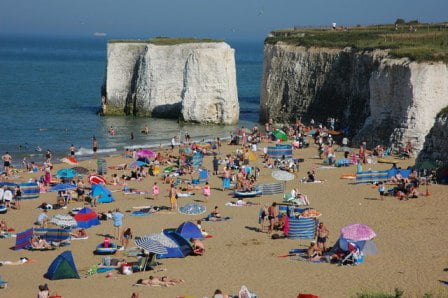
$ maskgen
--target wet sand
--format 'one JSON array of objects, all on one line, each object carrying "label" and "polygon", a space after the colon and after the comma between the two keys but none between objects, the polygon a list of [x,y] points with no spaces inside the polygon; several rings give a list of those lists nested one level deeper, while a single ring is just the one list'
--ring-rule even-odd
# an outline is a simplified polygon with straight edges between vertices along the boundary
[{"label": "wet sand", "polygon": [[[259,206],[243,207],[228,207],[223,204],[232,200],[229,191],[220,191],[221,180],[212,175],[210,181],[212,192],[210,202],[206,203],[208,213],[217,204],[223,216],[230,216],[232,220],[224,222],[203,222],[202,227],[214,237],[205,240],[206,250],[204,256],[192,256],[182,259],[162,259],[159,267],[168,270],[155,273],[150,271],[127,276],[114,272],[112,277],[106,279],[106,273],[85,278],[86,269],[101,261],[101,256],[94,256],[93,251],[103,238],[97,234],[113,234],[112,221],[102,221],[101,225],[88,230],[89,239],[76,241],[66,248],[43,252],[9,249],[15,245],[15,238],[0,239],[0,260],[15,261],[24,256],[33,259],[35,263],[16,266],[0,266],[0,274],[9,284],[6,289],[0,289],[0,297],[36,297],[38,284],[48,283],[51,293],[57,293],[66,298],[87,296],[92,297],[130,297],[133,291],[139,293],[141,297],[175,297],[185,295],[196,297],[212,296],[215,289],[220,288],[226,293],[237,294],[240,287],[245,285],[260,297],[296,297],[298,293],[312,293],[321,297],[350,297],[363,290],[392,292],[397,287],[405,291],[404,297],[420,297],[429,292],[438,297],[448,297],[448,288],[440,284],[439,280],[448,280],[448,273],[442,270],[448,266],[446,215],[448,208],[448,187],[441,185],[430,185],[431,196],[403,201],[389,197],[380,202],[377,190],[370,185],[354,185],[352,180],[339,180],[340,174],[355,173],[355,167],[328,169],[321,169],[321,161],[315,157],[317,149],[312,147],[294,151],[294,157],[305,158],[295,180],[287,182],[287,191],[294,187],[308,196],[312,206],[322,213],[321,219],[331,231],[329,241],[332,245],[338,238],[339,231],[343,226],[354,223],[365,223],[377,232],[375,242],[379,250],[379,255],[366,257],[364,263],[357,266],[338,266],[325,263],[317,264],[277,257],[286,254],[291,248],[306,248],[310,240],[271,239],[268,235],[254,230],[258,225]],[[125,195],[121,192],[112,193],[117,201],[96,207],[96,212],[106,211],[119,207],[124,214],[134,206],[155,205],[169,206],[167,187],[159,177],[147,177],[141,182],[130,182],[128,186],[149,191],[156,180],[162,188],[158,200],[149,199],[150,195]],[[138,217],[124,216],[124,227],[131,227],[135,236],[161,232],[165,228],[174,228],[185,221],[199,219],[203,216],[191,216],[165,211],[149,216]],[[31,227],[41,211],[35,208],[43,202],[56,203],[56,193],[44,193],[39,199],[21,201],[22,210],[11,210],[0,218],[7,220],[9,226],[20,232]],[[42,277],[53,259],[66,249],[71,250],[82,278],[51,281]],[[185,283],[167,288],[157,287],[132,287],[133,282],[150,275],[183,278]],[[310,168],[316,168],[317,178],[327,180],[321,184],[302,184],[298,182]],[[260,183],[273,181],[270,169],[263,168],[260,158],[250,163],[261,168]],[[281,194],[248,199],[268,205],[282,200]],[[130,164],[132,160],[117,156],[106,158],[108,165]],[[203,200],[201,192],[196,190],[196,196],[179,199],[179,206]],[[82,207],[82,203],[72,202],[67,209],[49,211],[49,216],[60,213],[66,213],[74,207]],[[96,160],[86,160],[78,165],[96,170]],[[364,165],[364,169],[389,169],[389,164]],[[41,174],[21,173],[20,182]],[[236,146],[224,146],[220,156],[237,148]],[[211,157],[205,157],[203,164],[208,169],[212,168]],[[397,163],[403,168],[412,164],[413,159]],[[129,173],[129,171],[110,171],[107,176],[109,180],[112,173]],[[67,165],[57,164],[55,170]],[[336,158],[341,158],[343,154],[338,152]],[[120,189],[116,185],[109,189]]]}]

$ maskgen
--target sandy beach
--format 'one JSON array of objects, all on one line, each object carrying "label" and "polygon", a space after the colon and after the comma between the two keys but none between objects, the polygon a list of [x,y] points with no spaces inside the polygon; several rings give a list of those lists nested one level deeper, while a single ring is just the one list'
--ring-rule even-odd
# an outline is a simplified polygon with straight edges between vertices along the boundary
[{"label": "sandy beach", "polygon": [[[305,159],[295,179],[287,182],[287,191],[294,187],[308,196],[312,206],[323,214],[320,218],[330,230],[329,241],[331,245],[338,239],[340,228],[353,223],[364,223],[373,228],[377,234],[375,241],[379,251],[379,255],[366,257],[364,263],[357,266],[341,266],[325,263],[318,264],[278,257],[287,254],[290,249],[307,247],[310,240],[271,239],[267,234],[256,231],[260,206],[229,207],[224,204],[233,200],[228,191],[220,191],[221,181],[216,175],[210,177],[211,200],[204,204],[201,192],[196,190],[196,196],[178,199],[179,207],[192,202],[206,205],[208,213],[216,204],[223,215],[233,219],[223,222],[203,222],[202,227],[214,237],[204,240],[206,251],[203,256],[191,256],[181,259],[162,259],[158,268],[166,268],[161,272],[141,272],[126,276],[114,271],[112,277],[106,278],[106,274],[98,274],[86,278],[86,270],[93,265],[100,263],[102,257],[93,254],[94,247],[104,239],[98,234],[113,234],[112,220],[102,221],[101,225],[88,229],[89,240],[72,241],[71,245],[51,251],[11,250],[15,243],[15,238],[0,239],[0,260],[16,261],[21,257],[28,257],[36,262],[17,266],[0,266],[0,276],[9,283],[7,289],[0,289],[0,297],[36,297],[38,284],[48,283],[51,293],[57,293],[65,298],[76,297],[130,297],[133,292],[139,293],[140,297],[175,297],[187,295],[194,297],[211,297],[217,287],[227,294],[237,294],[241,286],[245,285],[259,297],[297,297],[298,293],[310,293],[323,297],[352,297],[363,290],[392,292],[395,287],[404,290],[404,297],[422,297],[426,293],[432,293],[436,297],[448,297],[448,288],[442,285],[438,280],[448,280],[448,273],[442,270],[447,267],[448,251],[446,244],[448,232],[445,226],[448,207],[448,189],[446,185],[430,185],[431,196],[403,201],[388,196],[385,201],[380,201],[378,191],[370,185],[354,185],[352,180],[341,180],[340,175],[355,172],[357,167],[322,168],[322,161],[316,158],[317,149],[312,145],[307,149],[294,150],[294,157]],[[161,194],[157,200],[152,200],[150,195],[125,195],[120,191],[113,193],[116,202],[100,205],[94,209],[100,213],[119,207],[124,214],[124,227],[131,227],[135,237],[160,232],[166,228],[175,228],[183,222],[199,219],[207,214],[189,216],[174,212],[163,211],[150,216],[134,217],[125,212],[133,207],[146,205],[169,206],[168,187],[159,177],[147,177],[141,182],[131,181],[128,186],[141,190],[150,190],[155,180],[161,187]],[[30,228],[41,211],[35,208],[43,202],[56,203],[56,193],[43,193],[39,199],[21,201],[21,210],[9,210],[7,214],[1,216],[17,233]],[[77,267],[82,278],[51,281],[43,277],[54,258],[67,249],[71,250]],[[184,283],[169,287],[132,287],[136,281],[149,275],[162,276],[185,279]],[[249,164],[260,167],[261,171],[258,183],[273,182],[270,169],[263,167],[261,157]],[[318,179],[326,180],[321,184],[300,184],[299,179],[306,176],[307,171],[314,168]],[[282,195],[271,195],[248,199],[250,201],[268,205],[282,201]],[[106,157],[108,165],[129,164],[134,160],[118,156]],[[67,209],[49,211],[49,216],[70,211],[73,207],[82,207],[82,203],[72,201]],[[364,169],[381,170],[390,168],[390,164],[367,164]],[[18,182],[38,177],[43,173],[21,173]],[[96,170],[96,160],[86,160],[78,164],[91,170]],[[220,158],[240,147],[227,145],[222,148]],[[414,164],[412,160],[397,160],[399,166],[403,168]],[[204,167],[212,169],[211,156],[206,156],[203,162]],[[110,180],[113,173],[121,174],[130,172],[109,170],[106,176]],[[68,165],[56,164],[53,172]],[[112,190],[119,190],[120,186],[108,186]],[[258,147],[266,147],[269,143],[263,143]],[[337,158],[341,158],[343,153],[337,152]],[[136,261],[131,257],[126,257],[130,261]],[[116,256],[121,257],[120,251]]]}]

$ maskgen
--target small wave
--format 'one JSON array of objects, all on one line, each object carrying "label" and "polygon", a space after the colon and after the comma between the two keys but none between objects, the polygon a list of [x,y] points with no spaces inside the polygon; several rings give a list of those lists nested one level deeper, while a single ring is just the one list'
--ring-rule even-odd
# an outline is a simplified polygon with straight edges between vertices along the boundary
[{"label": "small wave", "polygon": [[[94,150],[81,147],[78,151],[75,152],[76,157],[77,156],[80,156],[93,155],[93,151]],[[115,152],[118,150],[115,148],[108,148],[106,149],[101,149],[97,150],[97,154],[103,154],[108,153]]]}]

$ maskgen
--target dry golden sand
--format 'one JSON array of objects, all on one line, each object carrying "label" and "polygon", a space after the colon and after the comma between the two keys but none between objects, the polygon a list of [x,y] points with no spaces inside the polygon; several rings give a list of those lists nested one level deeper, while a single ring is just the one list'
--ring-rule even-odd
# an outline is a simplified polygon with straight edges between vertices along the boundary
[{"label": "dry golden sand", "polygon": [[[256,232],[251,228],[258,227],[257,217],[260,207],[225,207],[225,203],[231,200],[227,193],[213,188],[221,185],[216,177],[211,177],[212,197],[207,206],[208,210],[218,205],[223,215],[232,217],[231,221],[214,223],[203,222],[203,227],[214,237],[205,241],[207,250],[204,256],[192,256],[182,259],[163,259],[160,266],[168,271],[158,273],[146,272],[125,276],[114,272],[113,277],[107,279],[103,273],[86,279],[84,273],[89,266],[100,262],[101,257],[93,255],[92,251],[102,239],[98,234],[113,233],[112,222],[108,221],[88,230],[89,240],[75,241],[67,248],[73,252],[76,265],[83,275],[81,279],[50,281],[42,277],[52,260],[65,249],[45,252],[15,251],[9,249],[16,243],[14,238],[0,239],[0,260],[14,261],[23,256],[36,260],[34,264],[0,267],[0,275],[9,282],[8,288],[0,291],[0,297],[36,297],[38,284],[48,283],[52,293],[56,292],[65,297],[130,297],[132,292],[137,292],[142,297],[175,297],[188,294],[197,297],[211,296],[215,289],[219,288],[228,293],[237,293],[242,284],[262,297],[296,297],[298,293],[311,293],[324,297],[351,297],[363,289],[392,292],[395,287],[403,289],[406,297],[420,297],[429,292],[442,297],[448,296],[448,288],[441,285],[438,280],[448,280],[448,273],[442,270],[448,266],[446,215],[448,208],[448,186],[436,185],[430,187],[431,196],[405,201],[389,198],[385,201],[378,200],[378,192],[369,185],[352,185],[349,180],[340,180],[339,176],[344,173],[353,173],[355,168],[319,169],[319,160],[314,159],[316,148],[295,151],[295,155],[305,159],[297,176],[304,177],[308,169],[317,167],[317,178],[327,180],[322,184],[299,184],[297,179],[287,183],[287,188],[298,187],[299,191],[308,195],[312,205],[323,214],[321,219],[330,230],[330,244],[336,242],[341,227],[353,223],[363,223],[372,227],[377,233],[376,244],[379,250],[379,255],[366,257],[365,262],[358,266],[339,266],[327,264],[315,264],[276,257],[287,254],[291,248],[304,248],[310,241],[286,240],[271,240],[266,234]],[[135,236],[159,232],[165,228],[176,227],[184,221],[198,219],[198,215],[160,214],[144,217],[124,217],[124,226],[132,228]],[[117,202],[96,207],[97,211],[105,211],[118,207],[124,212],[133,206],[152,205],[169,205],[165,186],[158,178],[150,177],[141,182],[134,182],[129,185],[141,189],[150,189],[156,178],[162,189],[162,195],[156,202],[143,195],[124,195],[120,192],[114,193]],[[0,216],[19,232],[30,227],[40,212],[36,206],[43,202],[55,203],[55,193],[46,193],[36,200],[23,201],[21,211],[10,210],[6,215]],[[151,274],[185,279],[186,283],[167,288],[131,287],[138,278],[146,278]],[[280,194],[251,199],[266,204],[282,201]],[[132,161],[121,157],[111,157],[107,159],[109,166]],[[262,168],[260,182],[272,181],[269,169]],[[203,200],[199,191],[195,197],[178,199],[181,206],[194,200]],[[385,164],[374,164],[364,168],[385,169],[391,167]],[[79,165],[95,169],[95,160],[89,160]],[[208,156],[203,164],[211,169],[211,160]],[[27,179],[37,174],[23,174],[23,180]],[[50,216],[67,210],[49,211]],[[70,207],[80,207],[81,203],[73,202]],[[237,147],[225,147],[223,151],[233,150]],[[405,167],[413,161],[398,163]],[[261,167],[260,160],[251,163]]]}]

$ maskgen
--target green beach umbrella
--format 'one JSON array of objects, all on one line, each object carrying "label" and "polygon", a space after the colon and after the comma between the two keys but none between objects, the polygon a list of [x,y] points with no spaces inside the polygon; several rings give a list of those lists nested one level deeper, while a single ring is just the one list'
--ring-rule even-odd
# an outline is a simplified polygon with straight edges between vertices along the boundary
[{"label": "green beach umbrella", "polygon": [[280,140],[286,141],[288,140],[288,136],[286,134],[283,130],[278,129],[273,132],[273,135],[278,139],[282,139]]}]

